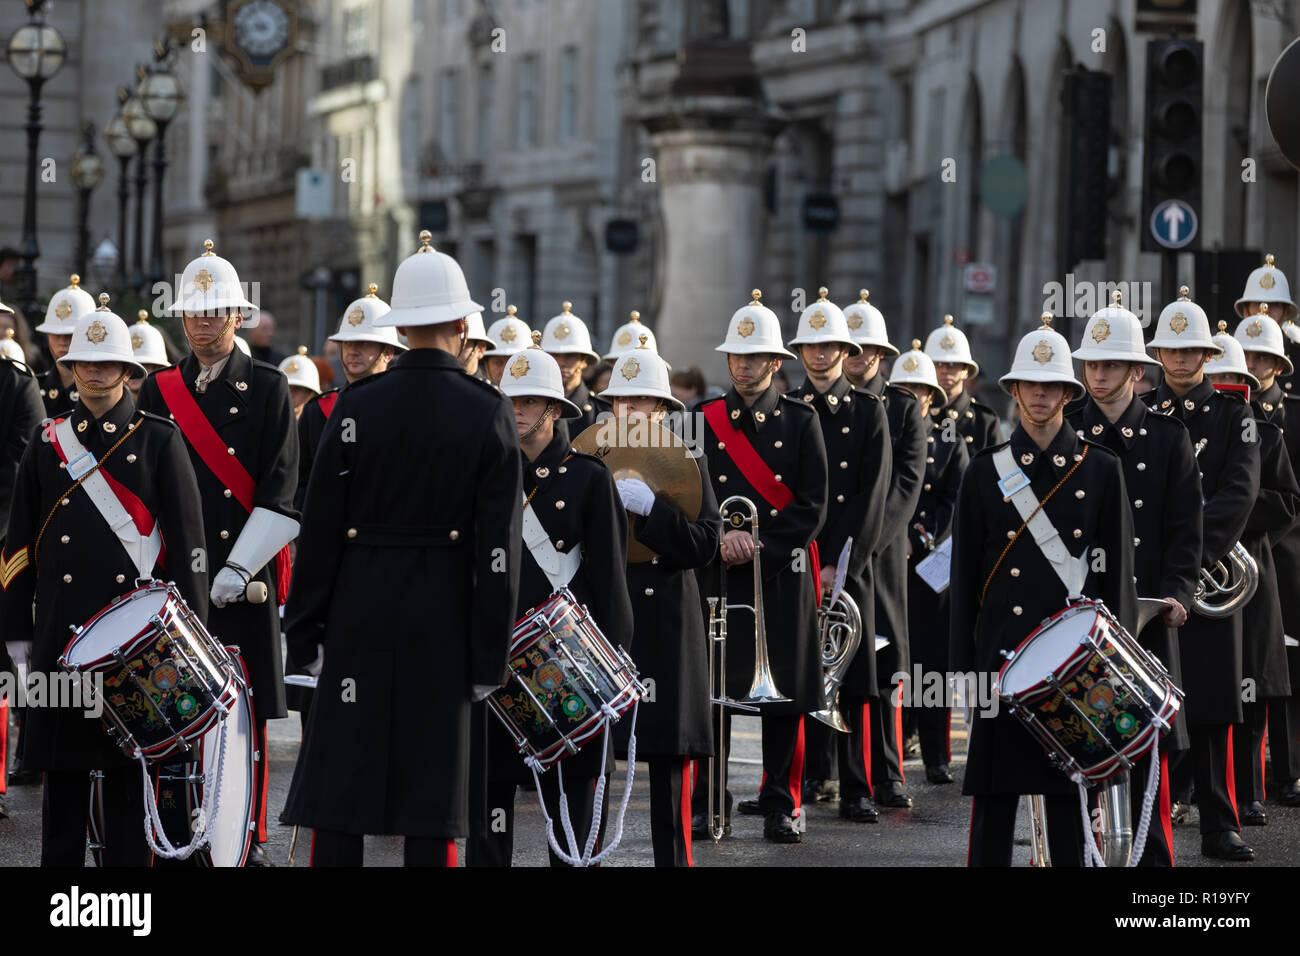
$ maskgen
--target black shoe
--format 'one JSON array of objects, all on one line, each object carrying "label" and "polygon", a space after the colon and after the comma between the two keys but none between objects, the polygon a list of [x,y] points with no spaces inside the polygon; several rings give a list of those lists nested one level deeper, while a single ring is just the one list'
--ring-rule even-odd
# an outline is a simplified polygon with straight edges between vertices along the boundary
[{"label": "black shoe", "polygon": [[919,756],[921,751],[919,739],[919,735],[914,733],[907,737],[904,742],[903,749],[903,754],[904,758],[910,758]]},{"label": "black shoe", "polygon": [[735,807],[741,814],[748,815],[764,815],[764,811],[760,807],[760,802],[758,798],[753,798],[740,801]]},{"label": "black shoe", "polygon": [[877,823],[879,819],[879,813],[871,804],[867,797],[863,796],[840,801],[839,808],[839,814],[841,818],[861,823]]},{"label": "black shoe", "polygon": [[1294,780],[1282,788],[1277,798],[1277,802],[1285,806],[1292,807],[1300,807],[1300,780]]},{"label": "black shoe", "polygon": [[803,783],[802,794],[802,799],[805,804],[830,802],[839,798],[839,785],[837,781],[831,780],[808,780]]},{"label": "black shoe", "polygon": [[1242,840],[1239,834],[1234,831],[1227,831],[1216,834],[1207,834],[1202,836],[1202,855],[1207,857],[1231,861],[1252,861],[1254,857],[1254,850]]},{"label": "black shoe", "polygon": [[8,783],[12,786],[21,786],[40,785],[42,782],[42,774],[38,771],[26,770],[15,760],[15,768],[10,773],[8,777]]},{"label": "black shoe", "polygon": [[904,791],[901,783],[894,781],[890,781],[877,788],[877,792],[875,796],[875,803],[879,806],[890,808],[913,808],[913,801]]},{"label": "black shoe", "polygon": [[792,818],[784,813],[774,812],[766,815],[764,826],[764,837],[773,842],[781,844],[793,844],[801,842],[800,834],[795,830]]},{"label": "black shoe", "polygon": [[1245,826],[1263,826],[1267,825],[1268,819],[1267,814],[1262,804],[1257,801],[1253,801],[1241,809],[1239,815],[1241,824]]},{"label": "black shoe", "polygon": [[7,809],[2,801],[0,801],[0,819],[4,819],[8,818],[8,813]]},{"label": "black shoe", "polygon": [[275,868],[275,864],[270,859],[266,853],[263,845],[255,843],[251,845],[244,867],[252,868],[257,867]]},{"label": "black shoe", "polygon": [[1179,801],[1174,801],[1171,806],[1171,820],[1172,824],[1188,824],[1191,820],[1191,809],[1189,804]]},{"label": "black shoe", "polygon": [[[701,840],[712,839],[711,821],[706,818],[706,813],[702,811],[697,813],[692,812],[691,825],[692,838]],[[726,793],[726,803],[722,839],[730,836],[732,832],[731,816],[734,801],[729,789]]]},{"label": "black shoe", "polygon": [[941,785],[954,783],[954,778],[947,764],[940,764],[932,767],[926,767],[926,779],[932,784]]}]

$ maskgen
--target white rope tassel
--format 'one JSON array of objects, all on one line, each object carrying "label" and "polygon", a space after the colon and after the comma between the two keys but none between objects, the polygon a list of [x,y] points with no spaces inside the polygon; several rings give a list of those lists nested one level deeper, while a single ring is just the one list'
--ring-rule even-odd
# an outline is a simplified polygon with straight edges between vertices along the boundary
[{"label": "white rope tassel", "polygon": [[[228,736],[225,715],[220,718],[218,761],[217,774],[205,773],[200,817],[201,825],[196,827],[189,843],[179,848],[172,844],[168,838],[157,809],[156,796],[149,773],[149,765],[137,747],[134,755],[141,765],[144,784],[144,799],[146,814],[144,826],[147,843],[155,854],[167,859],[187,859],[206,842],[209,821],[216,817],[219,800],[217,782],[224,767]],[[190,772],[186,765],[186,775]]]},{"label": "white rope tassel", "polygon": [[1075,773],[1072,777],[1078,789],[1083,830],[1084,856],[1084,867],[1105,867],[1105,862],[1092,835],[1091,821],[1088,813],[1087,800],[1087,788],[1081,775]]},{"label": "white rope tassel", "polygon": [[1160,762],[1158,750],[1159,738],[1157,733],[1148,752],[1151,764],[1148,775],[1146,791],[1143,800],[1143,806],[1128,865],[1135,868],[1142,857],[1149,829],[1155,798],[1158,792],[1160,777]]},{"label": "white rope tassel", "polygon": [[586,867],[598,864],[611,854],[621,842],[625,813],[630,800],[635,769],[636,740],[635,731],[639,700],[634,704],[628,750],[626,784],[616,820],[614,837],[606,847],[593,856],[600,829],[600,822],[603,814],[606,785],[606,768],[609,750],[609,737],[612,726],[619,715],[604,703],[601,709],[604,716],[604,733],[602,739],[602,759],[593,802],[593,819],[583,850],[578,853],[578,842],[572,827],[563,781],[563,762],[557,766],[560,814],[568,846],[567,852],[560,846],[555,834],[555,825],[546,808],[539,776],[539,762],[531,756],[524,760],[533,774],[546,827],[547,840],[552,851],[561,861],[575,867]]}]

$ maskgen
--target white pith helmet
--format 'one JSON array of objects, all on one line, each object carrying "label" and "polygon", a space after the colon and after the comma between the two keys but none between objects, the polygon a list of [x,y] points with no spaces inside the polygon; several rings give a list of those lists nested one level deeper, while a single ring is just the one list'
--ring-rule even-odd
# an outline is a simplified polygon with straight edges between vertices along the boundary
[{"label": "white pith helmet", "polygon": [[883,348],[894,356],[899,356],[899,349],[892,345],[889,341],[886,323],[882,312],[868,301],[870,292],[863,288],[859,293],[860,300],[844,308],[843,312],[850,335],[859,346]]},{"label": "white pith helmet", "polygon": [[316,394],[320,393],[320,383],[319,372],[315,364],[308,355],[308,347],[300,346],[296,355],[289,356],[280,363],[279,370],[287,377],[289,385],[301,387],[309,390]]},{"label": "white pith helmet", "polygon": [[19,362],[26,363],[26,358],[21,347],[15,338],[15,329],[7,329],[4,339],[0,339],[0,355]]},{"label": "white pith helmet", "polygon": [[729,321],[726,336],[722,344],[715,347],[715,351],[731,354],[770,354],[790,359],[798,358],[783,346],[779,319],[771,310],[761,304],[762,292],[755,288],[752,292],[752,301],[735,312]]},{"label": "white pith helmet", "polygon": [[975,375],[979,373],[979,367],[971,355],[968,339],[964,332],[955,327],[953,315],[944,315],[942,326],[931,332],[927,338],[924,350],[936,364],[947,363],[965,365],[971,370],[970,374]]},{"label": "white pith helmet", "polygon": [[109,293],[100,293],[100,307],[78,320],[68,352],[57,361],[71,368],[73,362],[118,362],[130,367],[132,378],[144,376],[147,372],[134,356],[128,327],[122,319],[108,309]]},{"label": "white pith helmet", "polygon": [[243,315],[242,328],[254,328],[260,320],[257,306],[247,299],[235,267],[227,260],[212,252],[214,244],[210,238],[204,241],[205,252],[188,263],[181,276],[181,284],[174,301],[166,310],[168,314],[179,315],[190,313],[217,313],[229,310],[240,310]]},{"label": "white pith helmet", "polygon": [[44,321],[34,329],[40,333],[60,335],[69,335],[74,334],[78,320],[97,310],[94,298],[79,286],[80,276],[74,273],[70,277],[70,285],[54,294],[47,305]]},{"label": "white pith helmet", "polygon": [[595,363],[600,361],[600,357],[592,348],[589,331],[584,321],[571,312],[572,304],[566,301],[562,305],[562,311],[548,321],[542,333],[541,348],[549,354],[575,354],[587,357],[590,362]]},{"label": "white pith helmet", "polygon": [[128,328],[131,344],[136,361],[144,365],[154,365],[167,366],[171,364],[167,356],[163,334],[147,322],[149,311],[142,309],[137,312],[137,322]]},{"label": "white pith helmet", "polygon": [[1068,341],[1051,327],[1052,313],[1043,312],[1041,328],[1027,334],[1019,342],[1010,371],[999,379],[999,384],[1007,394],[1011,394],[1010,383],[1015,382],[1061,383],[1071,386],[1076,398],[1084,395],[1084,386],[1075,378]]},{"label": "white pith helmet", "polygon": [[1252,303],[1263,302],[1281,304],[1285,306],[1284,321],[1294,321],[1300,313],[1300,307],[1292,300],[1286,275],[1274,265],[1275,257],[1271,254],[1266,254],[1264,265],[1252,271],[1247,280],[1242,296],[1235,304],[1236,313],[1243,318],[1248,316],[1247,310]]},{"label": "white pith helmet", "polygon": [[1073,352],[1073,357],[1085,361],[1115,361],[1159,365],[1145,350],[1144,339],[1140,320],[1134,313],[1122,307],[1122,293],[1115,289],[1111,294],[1111,305],[1092,314],[1083,331],[1080,347]]},{"label": "white pith helmet", "polygon": [[506,357],[511,356],[529,347],[533,340],[531,328],[521,319],[517,317],[517,308],[511,304],[507,308],[507,316],[493,322],[487,333],[491,344],[484,357]]},{"label": "white pith helmet", "polygon": [[509,398],[535,396],[555,401],[561,409],[561,418],[578,418],[583,414],[577,405],[565,398],[562,377],[558,363],[550,354],[541,348],[542,333],[532,332],[533,344],[516,353],[507,364],[500,381],[501,391]]},{"label": "white pith helmet", "polygon": [[611,361],[616,359],[625,352],[639,348],[642,335],[647,339],[646,347],[657,353],[657,341],[652,330],[640,322],[641,315],[640,311],[632,311],[629,322],[616,329],[612,337],[609,350],[603,359]]},{"label": "white pith helmet", "polygon": [[1255,316],[1244,319],[1238,324],[1234,336],[1245,352],[1256,352],[1269,354],[1282,359],[1284,366],[1281,375],[1292,375],[1295,369],[1290,358],[1286,355],[1283,329],[1268,315],[1268,305],[1261,301],[1259,313]]},{"label": "white pith helmet", "polygon": [[1227,322],[1222,320],[1218,323],[1219,331],[1213,338],[1222,351],[1222,353],[1204,364],[1204,372],[1206,376],[1233,373],[1243,376],[1254,390],[1261,388],[1258,379],[1250,373],[1246,365],[1244,350],[1240,342],[1227,332]]},{"label": "white pith helmet", "polygon": [[851,355],[861,355],[862,348],[851,336],[844,313],[839,307],[827,299],[830,290],[822,286],[819,290],[819,298],[802,311],[795,336],[789,343],[790,347],[808,344],[842,344],[848,346]]},{"label": "white pith helmet", "polygon": [[948,393],[938,384],[934,361],[923,351],[920,339],[914,339],[911,343],[911,350],[900,355],[894,362],[890,371],[889,380],[890,384],[912,387],[917,386],[930,389],[933,397],[932,408],[937,410],[948,403]]},{"label": "white pith helmet", "polygon": [[390,311],[376,320],[377,327],[415,327],[436,325],[459,320],[483,309],[472,301],[462,269],[454,258],[438,251],[431,245],[432,233],[424,229],[419,235],[421,247],[399,265],[393,279]]},{"label": "white pith helmet", "polygon": [[1190,289],[1186,286],[1180,286],[1178,299],[1164,307],[1159,317],[1155,334],[1147,348],[1195,349],[1199,348],[1212,350],[1216,356],[1221,353],[1221,346],[1212,338],[1209,321],[1203,309],[1190,299]]},{"label": "white pith helmet", "polygon": [[391,311],[390,306],[377,296],[378,286],[371,282],[368,287],[368,294],[351,302],[345,310],[337,332],[328,339],[337,342],[365,342],[394,347],[398,352],[408,349],[400,341],[395,327],[389,326],[380,327],[377,322]]},{"label": "white pith helmet", "polygon": [[671,408],[679,411],[684,410],[684,405],[672,395],[668,367],[662,358],[651,348],[648,334],[644,330],[641,334],[642,344],[636,348],[622,353],[616,361],[609,378],[609,386],[600,393],[601,398],[626,397],[653,397],[665,401]]}]

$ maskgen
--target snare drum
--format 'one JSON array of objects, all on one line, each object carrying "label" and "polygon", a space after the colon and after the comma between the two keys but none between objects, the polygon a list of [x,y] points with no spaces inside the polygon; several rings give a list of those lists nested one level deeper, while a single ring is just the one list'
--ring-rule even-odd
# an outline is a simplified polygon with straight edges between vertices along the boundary
[{"label": "snare drum", "polygon": [[534,757],[543,772],[568,755],[576,754],[584,744],[631,708],[646,693],[626,652],[610,643],[568,589],[561,589],[540,607],[530,610],[516,624],[509,654],[510,680],[488,698],[488,704],[515,741],[522,755]]},{"label": "snare drum", "polygon": [[155,582],[127,593],[91,618],[74,636],[59,659],[60,665],[83,678],[94,675],[102,676],[104,721],[108,731],[129,757],[138,749],[147,760],[157,760],[190,750],[192,744],[212,728],[220,715],[231,708],[237,696],[236,672],[228,652],[213,639],[173,586]]},{"label": "snare drum", "polygon": [[1053,763],[1070,775],[1079,774],[1091,786],[1129,767],[1172,722],[1181,705],[1182,691],[1174,685],[1161,662],[1138,644],[1101,602],[1084,599],[1053,615],[1023,641],[1000,670],[996,690],[1014,714],[1044,746]]}]

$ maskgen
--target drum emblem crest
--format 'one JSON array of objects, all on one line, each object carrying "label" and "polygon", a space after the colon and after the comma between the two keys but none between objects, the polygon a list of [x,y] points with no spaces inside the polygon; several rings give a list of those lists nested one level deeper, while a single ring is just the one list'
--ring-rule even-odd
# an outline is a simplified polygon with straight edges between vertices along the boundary
[{"label": "drum emblem crest", "polygon": [[177,686],[180,680],[180,675],[178,670],[170,660],[159,664],[152,670],[149,680],[156,688],[162,691],[167,691]]},{"label": "drum emblem crest", "polygon": [[1136,721],[1132,714],[1127,712],[1123,712],[1115,717],[1115,727],[1121,734],[1126,736],[1131,734],[1134,730],[1136,726]]},{"label": "drum emblem crest", "polygon": [[545,690],[553,691],[561,687],[564,681],[564,674],[560,667],[553,663],[547,663],[536,670],[535,679],[538,685]]},{"label": "drum emblem crest", "polygon": [[1095,712],[1100,712],[1108,710],[1114,702],[1114,691],[1107,682],[1098,682],[1089,689],[1087,695],[1087,705]]},{"label": "drum emblem crest", "polygon": [[181,717],[185,718],[190,716],[194,713],[197,706],[197,702],[193,696],[186,694],[178,698],[175,703],[176,710]]},{"label": "drum emblem crest", "polygon": [[586,706],[580,698],[575,695],[572,695],[565,698],[562,704],[562,708],[566,716],[572,719],[583,716],[587,710]]}]

